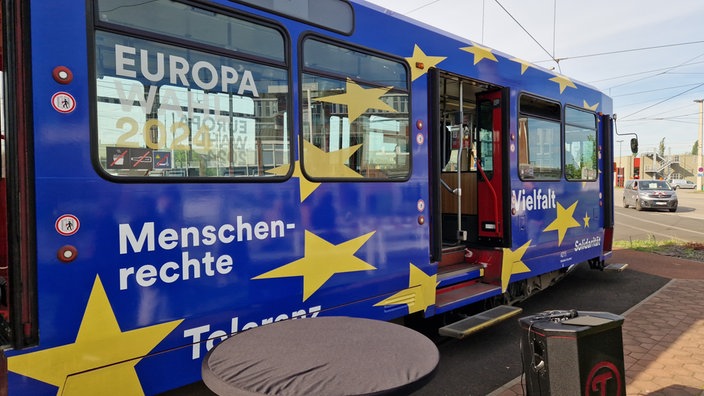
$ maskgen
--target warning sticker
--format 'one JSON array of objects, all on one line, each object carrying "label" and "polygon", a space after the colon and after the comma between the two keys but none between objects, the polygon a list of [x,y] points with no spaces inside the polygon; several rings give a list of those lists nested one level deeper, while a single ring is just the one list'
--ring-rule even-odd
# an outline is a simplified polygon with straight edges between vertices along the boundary
[{"label": "warning sticker", "polygon": [[80,223],[77,217],[73,215],[69,214],[64,214],[57,219],[55,223],[55,228],[58,233],[64,236],[68,236],[72,235],[76,233],[80,227]]},{"label": "warning sticker", "polygon": [[[106,147],[107,169],[134,169],[151,170],[155,168],[161,169],[170,168],[170,152],[162,151],[154,151],[150,149],[140,148]],[[159,158],[163,162],[157,167],[155,166],[154,159],[156,154],[160,154]],[[168,154],[165,159],[165,154]]]},{"label": "warning sticker", "polygon": [[137,148],[133,148],[129,150],[130,169],[152,169],[153,165],[153,157],[152,150],[148,149]]},{"label": "warning sticker", "polygon": [[76,101],[74,97],[70,94],[66,92],[56,92],[52,97],[52,105],[55,110],[60,113],[69,113],[75,110],[76,106]]},{"label": "warning sticker", "polygon": [[167,151],[154,151],[154,164],[153,169],[172,169],[171,160],[171,152]]}]

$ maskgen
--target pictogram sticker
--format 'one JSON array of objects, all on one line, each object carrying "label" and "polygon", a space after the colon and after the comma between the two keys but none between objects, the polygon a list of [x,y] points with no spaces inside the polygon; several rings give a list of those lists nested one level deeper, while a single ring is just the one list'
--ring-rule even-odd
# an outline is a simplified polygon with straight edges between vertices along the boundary
[{"label": "pictogram sticker", "polygon": [[171,169],[171,152],[167,151],[153,151],[154,159],[154,164],[153,169]]},{"label": "pictogram sticker", "polygon": [[422,133],[418,133],[416,136],[416,142],[420,145],[422,145],[424,142],[424,137]]},{"label": "pictogram sticker", "polygon": [[75,110],[76,106],[76,101],[74,97],[70,94],[66,92],[56,92],[52,97],[52,105],[55,110],[60,113],[70,113]]},{"label": "pictogram sticker", "polygon": [[76,233],[80,227],[80,222],[76,216],[69,214],[64,214],[57,219],[55,223],[55,228],[58,233],[64,236],[68,236],[72,235]]}]

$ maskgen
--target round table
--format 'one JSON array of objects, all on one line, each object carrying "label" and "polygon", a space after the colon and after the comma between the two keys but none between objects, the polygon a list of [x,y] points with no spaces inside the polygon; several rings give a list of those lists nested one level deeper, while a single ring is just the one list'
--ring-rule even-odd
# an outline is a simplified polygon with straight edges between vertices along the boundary
[{"label": "round table", "polygon": [[208,352],[202,363],[202,380],[217,395],[332,395],[384,395],[391,394],[406,395],[418,389],[430,381],[439,361],[439,352],[433,342],[423,335],[406,327],[383,321],[346,317],[320,317],[314,318],[288,320],[262,326],[240,333],[221,342]]}]

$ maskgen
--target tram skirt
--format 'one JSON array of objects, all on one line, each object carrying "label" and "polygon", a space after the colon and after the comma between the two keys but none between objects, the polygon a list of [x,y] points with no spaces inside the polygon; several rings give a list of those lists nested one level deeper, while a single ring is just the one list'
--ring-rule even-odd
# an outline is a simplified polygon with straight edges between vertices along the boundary
[{"label": "tram skirt", "polygon": [[570,310],[572,311],[547,311],[531,316],[520,318],[519,323],[522,329],[521,346],[522,360],[526,381],[527,395],[599,395],[626,396],[622,333],[623,317],[609,313]]}]

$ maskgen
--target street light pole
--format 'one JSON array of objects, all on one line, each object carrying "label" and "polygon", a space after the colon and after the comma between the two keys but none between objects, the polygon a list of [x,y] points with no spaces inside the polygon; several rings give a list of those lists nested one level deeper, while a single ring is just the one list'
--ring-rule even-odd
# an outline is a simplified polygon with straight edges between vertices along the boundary
[{"label": "street light pole", "polygon": [[702,191],[702,176],[704,169],[701,168],[703,167],[702,158],[703,149],[702,147],[704,143],[703,141],[704,121],[704,99],[693,100],[700,104],[699,118],[698,147],[697,160],[697,191]]},{"label": "street light pole", "polygon": [[622,144],[623,140],[616,140],[619,144],[619,162],[617,172],[617,186],[622,188],[624,180],[621,179],[625,176],[622,172]]}]

